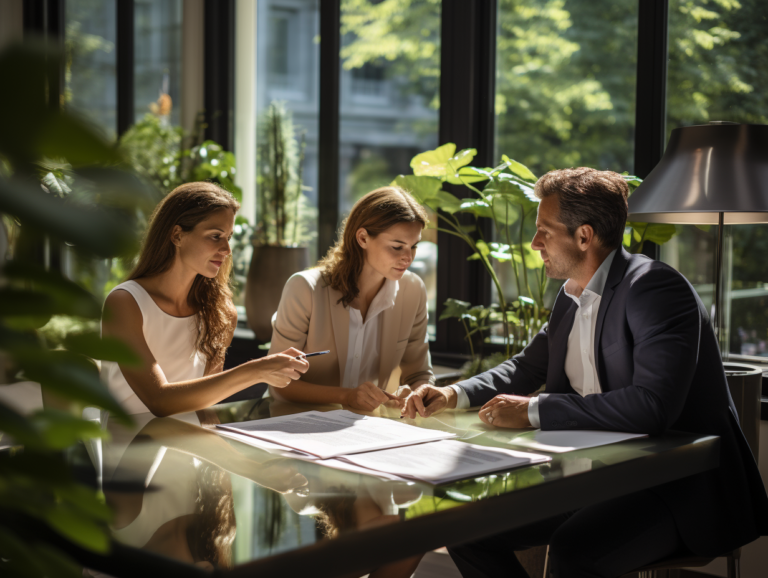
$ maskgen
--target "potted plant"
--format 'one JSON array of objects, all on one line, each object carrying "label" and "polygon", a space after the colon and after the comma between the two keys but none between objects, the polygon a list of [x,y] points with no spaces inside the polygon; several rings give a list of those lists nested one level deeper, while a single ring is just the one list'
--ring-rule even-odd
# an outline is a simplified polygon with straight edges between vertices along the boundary
[{"label": "potted plant", "polygon": [[308,213],[307,200],[304,193],[308,188],[303,185],[303,171],[305,155],[305,137],[303,133],[299,142],[296,137],[291,115],[282,102],[272,102],[267,111],[262,126],[262,137],[257,156],[258,171],[257,182],[257,211],[254,233],[252,237],[253,253],[246,283],[245,302],[248,324],[260,341],[270,341],[272,332],[271,319],[278,306],[284,284],[291,275],[309,267],[309,251],[305,244],[309,237],[308,229],[305,223]]},{"label": "potted plant", "polygon": [[[535,228],[538,200],[533,193],[538,178],[524,165],[502,154],[502,164],[492,168],[469,166],[476,153],[476,149],[464,149],[457,153],[455,144],[448,143],[436,149],[419,154],[411,160],[412,175],[400,175],[392,182],[411,192],[419,202],[435,211],[438,215],[437,230],[460,238],[468,244],[474,253],[468,259],[480,261],[495,287],[497,302],[489,305],[475,305],[455,299],[447,299],[439,319],[456,318],[462,323],[472,358],[463,368],[464,377],[468,377],[489,369],[521,351],[548,320],[549,314],[546,297],[548,281],[540,254],[530,247]],[[645,240],[663,244],[677,233],[675,226],[628,222],[623,244],[632,252],[641,252]],[[442,188],[446,184],[465,186],[468,196],[461,199]],[[490,219],[493,224],[491,238],[485,239],[477,225],[481,219]],[[483,345],[495,341],[504,348],[489,356],[483,356]],[[636,176],[624,175],[631,192],[642,182]],[[475,220],[469,224],[459,218],[463,214],[470,214]]]}]

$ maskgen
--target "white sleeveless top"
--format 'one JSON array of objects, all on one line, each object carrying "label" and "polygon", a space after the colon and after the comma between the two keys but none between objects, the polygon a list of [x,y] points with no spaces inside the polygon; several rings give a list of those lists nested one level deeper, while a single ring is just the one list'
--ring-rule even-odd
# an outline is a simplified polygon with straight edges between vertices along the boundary
[{"label": "white sleeveless top", "polygon": [[[172,316],[162,311],[145,289],[135,281],[130,280],[117,286],[112,291],[125,290],[133,296],[139,307],[143,320],[142,326],[144,337],[149,348],[169,383],[184,381],[204,377],[206,358],[195,346],[197,335],[196,315],[181,318]],[[111,393],[129,414],[146,413],[150,411],[134,392],[124,377],[117,363],[104,361],[101,368],[101,379],[108,387]]]}]

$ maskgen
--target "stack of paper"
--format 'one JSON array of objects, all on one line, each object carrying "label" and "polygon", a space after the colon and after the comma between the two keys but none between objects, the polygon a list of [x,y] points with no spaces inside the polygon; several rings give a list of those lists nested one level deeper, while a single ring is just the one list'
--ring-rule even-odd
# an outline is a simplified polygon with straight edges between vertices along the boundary
[{"label": "stack of paper", "polygon": [[498,448],[487,447],[451,440],[445,440],[437,442],[345,456],[339,459],[374,471],[392,474],[409,479],[421,480],[437,484],[473,477],[496,471],[547,462],[553,458],[546,456]]},{"label": "stack of paper", "polygon": [[452,440],[455,434],[421,428],[388,419],[360,415],[344,410],[327,412],[312,411],[298,414],[235,424],[217,425],[224,434],[259,447],[271,450],[281,447],[297,459],[310,459],[334,468],[370,474],[440,483],[477,476],[491,472],[550,461],[550,457],[505,449],[485,447]]},{"label": "stack of paper", "polygon": [[265,440],[324,459],[350,454],[397,447],[455,437],[454,434],[414,427],[393,420],[360,415],[344,410],[327,412],[310,411],[303,413],[235,424],[219,425],[217,427]]},{"label": "stack of paper", "polygon": [[508,443],[522,448],[551,453],[562,453],[612,444],[632,439],[646,437],[648,434],[640,434],[620,432],[589,430],[549,431],[535,430],[513,438]]}]

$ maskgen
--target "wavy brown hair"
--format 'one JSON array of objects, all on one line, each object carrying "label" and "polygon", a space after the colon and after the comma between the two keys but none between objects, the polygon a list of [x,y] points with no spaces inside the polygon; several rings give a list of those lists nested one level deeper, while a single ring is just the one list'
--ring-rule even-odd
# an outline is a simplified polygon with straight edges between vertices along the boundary
[{"label": "wavy brown hair", "polygon": [[[152,215],[136,266],[127,279],[131,280],[158,275],[170,269],[175,259],[176,247],[170,239],[176,224],[185,232],[189,232],[218,209],[229,209],[236,213],[239,209],[239,204],[231,194],[216,184],[209,182],[192,182],[178,186],[162,200]],[[188,296],[188,304],[197,312],[198,333],[196,347],[213,365],[223,362],[226,350],[225,336],[231,323],[229,313],[232,308],[232,293],[230,285],[232,261],[228,259],[222,263],[215,277],[209,278],[198,274],[194,280]]]},{"label": "wavy brown hair", "polygon": [[341,303],[347,307],[359,294],[358,280],[365,261],[364,251],[357,241],[356,234],[360,228],[365,229],[370,237],[374,238],[391,227],[400,223],[420,223],[423,229],[429,223],[425,209],[405,190],[396,186],[387,186],[375,190],[367,194],[357,201],[342,226],[338,241],[328,252],[318,265],[327,284],[342,293]]}]

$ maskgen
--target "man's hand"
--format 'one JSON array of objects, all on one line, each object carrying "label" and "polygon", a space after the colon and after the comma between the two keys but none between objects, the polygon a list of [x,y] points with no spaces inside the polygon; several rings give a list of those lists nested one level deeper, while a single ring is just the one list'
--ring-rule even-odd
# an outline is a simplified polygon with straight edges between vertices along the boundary
[{"label": "man's hand", "polygon": [[381,405],[391,400],[403,403],[395,395],[388,393],[381,389],[371,382],[366,382],[353,389],[349,389],[345,400],[343,404],[359,410],[368,411],[373,411]]},{"label": "man's hand", "polygon": [[489,425],[503,428],[520,429],[532,427],[528,417],[528,406],[531,398],[526,397],[502,394],[495,397],[481,408],[479,412],[479,416],[482,421]]},{"label": "man's hand", "polygon": [[402,415],[406,416],[412,419],[415,418],[417,413],[423,417],[428,417],[446,409],[452,409],[456,407],[457,397],[455,392],[452,388],[444,387],[438,387],[428,384],[419,386],[406,400],[405,405],[401,411]]}]

